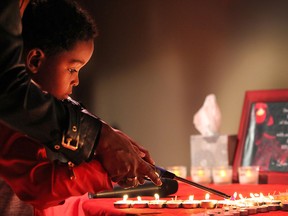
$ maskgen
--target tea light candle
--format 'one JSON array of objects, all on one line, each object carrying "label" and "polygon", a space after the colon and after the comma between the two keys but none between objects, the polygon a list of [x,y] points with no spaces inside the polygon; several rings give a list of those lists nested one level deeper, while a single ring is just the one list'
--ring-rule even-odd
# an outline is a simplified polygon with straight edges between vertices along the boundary
[{"label": "tea light candle", "polygon": [[208,193],[205,195],[205,200],[201,200],[200,206],[202,207],[200,208],[210,209],[215,208],[216,204],[217,204],[217,200],[209,200],[210,196]]},{"label": "tea light candle", "polygon": [[282,207],[283,212],[284,211],[288,211],[288,201],[282,201],[281,205]]},{"label": "tea light candle", "polygon": [[[235,205],[235,201],[226,199],[225,200],[221,200],[217,201],[217,206],[218,208],[230,207]],[[227,208],[229,209],[231,208]]]},{"label": "tea light candle", "polygon": [[234,216],[240,216],[240,212],[237,210],[232,210],[231,213],[233,213]]},{"label": "tea light candle", "polygon": [[214,167],[212,171],[213,182],[216,184],[230,184],[232,181],[232,169],[229,165],[228,167]]},{"label": "tea light candle", "polygon": [[246,209],[241,209],[239,210],[240,216],[248,216],[248,210]]},{"label": "tea light candle", "polygon": [[267,205],[268,207],[268,211],[276,211],[280,209],[280,205],[278,204],[269,204]]},{"label": "tea light candle", "polygon": [[153,200],[149,201],[148,206],[150,208],[156,209],[157,208],[163,208],[163,207],[166,202],[165,200],[161,200],[159,199],[159,195],[157,194],[154,195],[155,199],[156,200]]},{"label": "tea light candle", "polygon": [[263,213],[268,212],[268,207],[265,205],[261,205],[263,206],[258,206],[257,209],[257,213]]},{"label": "tea light candle", "polygon": [[243,166],[238,168],[239,179],[239,183],[242,184],[258,184],[259,172],[259,167],[257,166]]},{"label": "tea light candle", "polygon": [[166,207],[169,208],[179,208],[182,203],[182,201],[181,200],[177,200],[177,196],[175,196],[175,199],[169,200],[166,202]]},{"label": "tea light candle", "polygon": [[194,196],[192,195],[190,195],[188,200],[184,200],[182,203],[182,207],[185,208],[198,208],[200,205],[200,201],[198,200],[194,200]]},{"label": "tea light candle", "polygon": [[132,202],[132,200],[128,200],[128,195],[124,195],[122,200],[121,200],[114,202],[114,207],[117,208],[129,208]]},{"label": "tea light candle", "polygon": [[257,208],[259,207],[253,206],[249,206],[245,208],[248,212],[249,215],[253,214],[257,214]]},{"label": "tea light candle", "polygon": [[148,205],[148,201],[146,200],[142,200],[140,196],[138,196],[136,201],[133,201],[131,205],[133,208],[146,208]]},{"label": "tea light candle", "polygon": [[191,167],[191,177],[194,182],[201,184],[207,184],[211,183],[211,170],[209,168],[201,167]]}]

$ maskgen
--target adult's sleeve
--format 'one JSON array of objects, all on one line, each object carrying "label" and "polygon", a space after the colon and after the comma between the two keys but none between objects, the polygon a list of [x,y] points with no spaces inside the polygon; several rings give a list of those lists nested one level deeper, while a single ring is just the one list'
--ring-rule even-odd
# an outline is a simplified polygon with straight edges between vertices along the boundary
[{"label": "adult's sleeve", "polygon": [[95,193],[104,190],[112,189],[112,184],[108,175],[101,165],[96,159],[88,163],[84,162],[80,165],[71,169],[66,164],[60,163],[56,161],[52,162],[47,159],[44,147],[37,142],[22,134],[0,124],[1,133],[0,138],[1,149],[0,154],[0,175],[10,186],[20,199],[32,205],[38,209],[42,209],[57,205],[61,203],[70,196],[77,196],[82,195],[88,192],[93,192]]},{"label": "adult's sleeve", "polygon": [[100,120],[81,107],[77,102],[73,102],[69,100],[65,102],[58,100],[49,94],[43,92],[31,79],[25,69],[24,64],[21,64],[21,59],[23,44],[21,33],[22,29],[19,8],[19,0],[1,0],[0,3],[0,96],[0,120],[11,127],[20,131],[26,134],[47,146],[51,150],[62,154],[70,161],[75,164],[79,164],[84,161],[88,161],[93,155],[100,133],[102,124]]}]

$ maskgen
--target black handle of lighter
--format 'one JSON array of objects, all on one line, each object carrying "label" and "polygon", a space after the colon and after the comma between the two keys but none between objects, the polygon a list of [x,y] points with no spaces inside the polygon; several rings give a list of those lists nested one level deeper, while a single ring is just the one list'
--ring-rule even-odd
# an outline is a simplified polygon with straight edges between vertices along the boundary
[{"label": "black handle of lighter", "polygon": [[162,178],[174,179],[176,175],[175,174],[168,171],[163,168],[156,166],[155,165],[156,171],[161,179]]}]

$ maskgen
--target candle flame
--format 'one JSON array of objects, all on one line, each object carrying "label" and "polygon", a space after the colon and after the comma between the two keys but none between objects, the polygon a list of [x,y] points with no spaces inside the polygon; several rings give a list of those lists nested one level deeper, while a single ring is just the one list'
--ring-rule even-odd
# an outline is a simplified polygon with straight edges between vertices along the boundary
[{"label": "candle flame", "polygon": [[123,201],[126,201],[128,199],[128,195],[126,194],[124,195],[123,196]]},{"label": "candle flame", "polygon": [[155,200],[159,200],[159,194],[156,193],[154,196],[155,198]]},{"label": "candle flame", "polygon": [[234,192],[233,197],[235,200],[237,197],[237,192]]},{"label": "candle flame", "polygon": [[246,176],[249,177],[253,176],[252,175],[252,174],[251,170],[247,170],[246,172]]},{"label": "candle flame", "polygon": [[205,200],[209,200],[210,196],[208,193],[206,193],[205,198]]},{"label": "candle flame", "polygon": [[143,200],[141,198],[141,196],[137,196],[137,200],[139,201]]},{"label": "candle flame", "polygon": [[190,195],[189,198],[190,201],[193,201],[194,199],[194,195]]},{"label": "candle flame", "polygon": [[252,198],[256,198],[255,197],[253,193],[250,193],[250,197]]},{"label": "candle flame", "polygon": [[242,194],[239,194],[239,198],[243,200],[244,198]]},{"label": "candle flame", "polygon": [[197,174],[198,172],[198,176],[204,176],[204,170],[198,170]]},{"label": "candle flame", "polygon": [[225,177],[226,175],[226,171],[224,170],[220,170],[220,175],[221,177]]}]

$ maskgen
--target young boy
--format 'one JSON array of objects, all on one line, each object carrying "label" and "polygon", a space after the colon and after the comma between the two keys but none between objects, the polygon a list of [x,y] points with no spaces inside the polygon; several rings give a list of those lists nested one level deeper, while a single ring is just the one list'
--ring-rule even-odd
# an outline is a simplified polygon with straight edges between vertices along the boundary
[{"label": "young boy", "polygon": [[[86,14],[78,9],[77,5],[61,0],[51,0],[47,1],[33,1],[28,9],[23,19],[24,57],[27,69],[33,79],[44,90],[51,93],[57,98],[62,100],[67,98],[73,86],[78,85],[78,72],[83,65],[88,61],[92,53],[95,30],[93,23]],[[0,144],[1,148],[0,155],[0,175],[13,189],[20,199],[32,205],[38,209],[41,209],[60,204],[67,198],[71,196],[81,195],[89,191],[99,191],[113,188],[108,175],[97,160],[93,160],[88,163],[83,163],[76,167],[68,166],[64,163],[57,161],[52,162],[47,159],[45,149],[41,144],[21,133],[17,132],[3,124],[0,124]],[[43,16],[47,18],[48,22],[52,21],[47,17],[59,18],[57,25],[51,25],[49,30],[54,32],[51,34],[46,34],[47,26],[41,25],[36,28],[34,25]],[[24,214],[23,209],[19,209],[6,203],[6,206],[2,206],[1,213],[8,215]],[[57,28],[66,25],[66,29],[61,29],[62,33],[67,37],[67,47],[68,51],[63,50],[64,42],[54,37],[58,37],[55,32]],[[3,193],[0,194],[2,200],[9,200],[6,195],[14,195],[9,192],[11,194]],[[40,49],[42,42],[46,48]],[[45,9],[48,17],[41,9]],[[50,45],[42,41],[50,41]],[[66,62],[69,67],[63,66]],[[59,6],[58,11],[54,8]],[[15,200],[12,204],[16,205]],[[71,21],[70,16],[74,18]],[[57,11],[58,16],[54,13]]]},{"label": "young boy", "polygon": [[[33,51],[27,54],[28,61],[26,65],[28,70],[35,75],[32,81],[24,67],[20,63],[22,45],[21,34],[21,23],[18,0],[0,0],[0,51],[1,55],[0,62],[0,119],[10,126],[27,134],[50,148],[63,161],[69,162],[71,166],[79,164],[85,161],[89,161],[97,157],[113,181],[125,187],[135,186],[139,183],[143,183],[146,176],[150,178],[156,185],[161,185],[161,181],[155,172],[149,153],[138,145],[126,135],[115,130],[98,118],[92,115],[77,103],[67,98],[74,87],[78,85],[78,73],[91,57],[94,44],[92,38],[75,38],[77,43],[66,39],[75,35],[63,34],[62,31],[74,17],[68,17],[61,6],[50,8],[43,8],[43,12],[51,8],[51,11],[45,15],[50,18],[63,12],[61,19],[55,18],[52,22],[52,27],[57,30],[54,35],[60,36],[61,49],[49,53],[47,48],[55,38],[52,37],[45,41],[41,41],[41,37],[36,37],[38,33],[37,26],[45,26],[47,34],[54,32],[46,26],[49,22],[45,22],[46,18],[39,20],[31,20],[32,29],[36,28],[35,35],[35,43],[39,42]],[[64,80],[71,83],[55,90],[52,85],[58,84],[51,79],[59,73]],[[67,21],[64,26],[57,26],[57,24],[64,16]],[[40,74],[47,75],[42,83],[38,78]],[[67,59],[71,54],[75,59]],[[65,30],[73,30],[73,25],[71,28]],[[48,75],[44,72],[52,72]],[[55,0],[54,5],[59,3]]]},{"label": "young boy", "polygon": [[[72,89],[79,84],[78,74],[80,69],[89,61],[93,51],[95,31],[92,21],[75,5],[65,0],[36,0],[31,2],[23,18],[24,57],[27,70],[34,82],[44,91],[49,93],[70,106],[79,106],[82,113],[90,116],[90,114],[67,96],[72,93]],[[58,204],[69,196],[82,194],[88,191],[95,192],[112,187],[104,170],[95,159],[88,163],[83,163],[77,167],[73,168],[73,163],[68,163],[69,167],[58,162],[62,160],[62,155],[58,155],[58,160],[52,163],[47,160],[39,143],[13,130],[2,124],[1,129],[0,174],[9,184],[21,199],[39,208],[44,208]],[[114,181],[125,187],[136,186],[138,182],[143,183],[143,179],[146,175],[159,185],[157,174],[151,174],[151,159],[148,153],[123,133],[114,130],[102,121],[103,125],[99,142],[103,142],[104,149],[96,148],[97,156]],[[67,148],[73,150],[74,146],[64,142]],[[123,154],[116,153],[118,150],[127,152]],[[43,97],[49,98],[50,94],[46,93]],[[116,142],[110,147],[110,140]],[[76,173],[76,181],[71,179]],[[117,147],[118,140],[122,141]],[[113,148],[111,151],[105,148]],[[130,164],[136,163],[136,167]],[[116,144],[117,149],[113,149]],[[139,178],[129,178],[135,176]],[[126,145],[128,140],[130,144]]]}]

